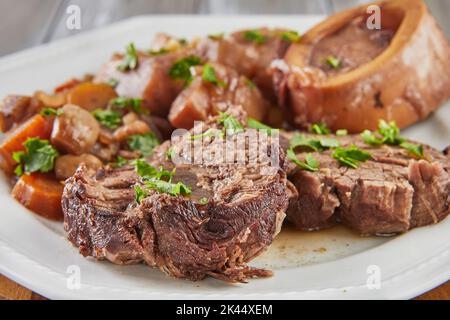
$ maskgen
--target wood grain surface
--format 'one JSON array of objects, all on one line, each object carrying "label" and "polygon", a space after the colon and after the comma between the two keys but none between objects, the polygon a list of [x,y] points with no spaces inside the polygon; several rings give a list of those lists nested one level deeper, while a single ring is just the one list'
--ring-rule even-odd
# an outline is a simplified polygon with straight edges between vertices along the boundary
[{"label": "wood grain surface", "polygon": [[[98,0],[29,0],[25,1],[9,0],[0,0],[0,9],[0,56],[78,33],[88,31],[116,21],[137,15],[150,14],[329,14],[368,1],[354,0],[250,0],[241,1],[237,0]],[[25,299],[40,300],[44,298],[33,292],[0,275],[0,299]],[[425,0],[429,8],[447,35],[450,35],[450,0]],[[69,30],[65,27],[66,9],[71,4],[79,5],[82,13],[82,30]],[[433,299],[441,299],[450,300],[450,281],[417,298],[422,300]]]}]

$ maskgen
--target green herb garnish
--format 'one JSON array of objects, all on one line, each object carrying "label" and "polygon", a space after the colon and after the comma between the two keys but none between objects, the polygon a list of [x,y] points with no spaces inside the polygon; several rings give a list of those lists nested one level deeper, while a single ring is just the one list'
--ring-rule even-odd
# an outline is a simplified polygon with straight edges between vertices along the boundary
[{"label": "green herb garnish", "polygon": [[317,123],[312,125],[311,130],[311,132],[316,134],[325,135],[330,134],[331,131],[330,130],[326,125],[327,124],[320,122],[322,123]]},{"label": "green herb garnish", "polygon": [[368,130],[362,131],[361,136],[365,143],[374,146],[378,146],[384,144],[393,145],[397,145],[409,151],[413,155],[420,158],[423,158],[423,146],[405,141],[407,140],[400,136],[400,129],[396,125],[394,121],[388,123],[384,120],[380,120],[378,125],[378,129],[375,133]]},{"label": "green herb garnish", "polygon": [[134,43],[131,43],[127,46],[125,55],[120,65],[118,65],[117,69],[123,72],[129,70],[133,70],[137,68],[138,64],[138,57],[136,49]]},{"label": "green herb garnish", "polygon": [[326,64],[327,64],[334,69],[338,69],[341,65],[341,60],[337,58],[332,56],[328,56],[325,60]]},{"label": "green herb garnish", "polygon": [[118,85],[119,81],[113,78],[109,79],[106,83],[107,84],[114,88]]},{"label": "green herb garnish", "polygon": [[317,152],[321,152],[327,149],[339,147],[340,144],[338,140],[331,138],[325,137],[318,139],[311,139],[306,137],[302,134],[296,134],[290,141],[290,147],[293,149],[298,148],[296,147],[311,149]]},{"label": "green herb garnish", "polygon": [[154,56],[162,55],[167,53],[170,51],[166,50],[168,49],[162,48],[158,50],[152,50],[148,51],[149,55]]},{"label": "green herb garnish", "polygon": [[119,127],[121,123],[121,114],[120,112],[109,109],[97,109],[92,112],[92,113],[95,118],[104,126],[110,129],[115,129]]},{"label": "green herb garnish", "polygon": [[243,126],[235,117],[223,112],[218,113],[220,114],[219,118],[216,123],[223,125],[226,133],[228,135],[233,135],[244,131],[244,127]]},{"label": "green herb garnish", "polygon": [[332,155],[332,157],[340,162],[340,163],[355,169],[358,167],[359,163],[367,160],[371,158],[371,154],[369,152],[362,150],[354,145],[346,148],[342,147],[337,148]]},{"label": "green herb garnish", "polygon": [[336,135],[339,136],[344,136],[348,135],[348,131],[345,129],[340,129],[336,131]]},{"label": "green herb garnish", "polygon": [[148,132],[148,133],[137,135],[132,135],[128,137],[128,145],[131,150],[140,152],[142,156],[146,157],[152,154],[153,153],[153,149],[159,144],[159,141],[153,132]]},{"label": "green herb garnish", "polygon": [[257,30],[249,30],[244,32],[244,39],[248,41],[258,43],[256,44],[261,44],[267,41],[267,37],[263,35]]},{"label": "green herb garnish", "polygon": [[150,180],[145,183],[145,184],[147,188],[156,190],[157,191],[161,193],[165,193],[169,194],[173,196],[183,195],[187,195],[191,194],[191,190],[188,186],[181,182],[174,183],[168,182],[161,180]]},{"label": "green herb garnish", "polygon": [[290,30],[281,33],[281,39],[287,41],[294,43],[299,41],[300,39],[300,35],[297,31],[291,30]]},{"label": "green herb garnish", "polygon": [[247,123],[248,127],[254,129],[260,130],[266,132],[266,134],[270,136],[274,130],[278,130],[279,129],[275,129],[253,118],[249,117],[248,116]]},{"label": "green herb garnish", "polygon": [[246,78],[245,80],[245,84],[251,89],[252,89],[256,88],[256,84],[252,81],[251,80]]},{"label": "green herb garnish", "polygon": [[15,173],[19,176],[24,173],[41,172],[45,173],[53,170],[55,161],[59,154],[57,150],[52,146],[48,140],[44,140],[34,137],[36,138],[28,138],[23,144],[25,151],[19,151],[13,153],[13,159],[19,164],[16,168]]},{"label": "green herb garnish", "polygon": [[305,161],[300,161],[297,157],[293,149],[289,148],[287,151],[287,157],[294,163],[301,168],[305,170],[313,172],[318,170],[319,168],[319,162],[309,153],[305,156]]},{"label": "green herb garnish", "polygon": [[121,156],[117,156],[116,161],[111,164],[114,167],[119,168],[124,166],[128,164],[129,162],[129,160]]},{"label": "green herb garnish", "polygon": [[139,98],[134,98],[119,97],[112,99],[109,101],[109,105],[112,106],[122,108],[127,108],[139,114],[146,113],[147,111],[142,108],[142,102],[143,100]]},{"label": "green herb garnish", "polygon": [[178,80],[182,80],[186,83],[184,84],[187,85],[192,81],[193,77],[190,68],[194,66],[199,65],[201,64],[201,60],[199,57],[195,56],[188,56],[177,61],[173,64],[169,71],[169,76],[173,79]]},{"label": "green herb garnish", "polygon": [[220,40],[222,40],[224,36],[224,32],[220,32],[222,33],[213,34],[209,34],[208,37],[209,39],[217,41]]},{"label": "green herb garnish", "polygon": [[63,114],[63,110],[61,109],[57,109],[49,107],[45,107],[47,108],[40,109],[42,110],[38,113],[42,116],[59,116]]},{"label": "green herb garnish", "polygon": [[144,190],[138,185],[136,185],[134,186],[135,194],[135,200],[139,205],[143,199],[148,196],[148,193]]},{"label": "green herb garnish", "polygon": [[205,197],[203,197],[199,199],[198,202],[199,204],[204,205],[208,204],[209,200]]},{"label": "green herb garnish", "polygon": [[203,70],[202,77],[203,81],[208,82],[221,87],[226,87],[226,83],[218,79],[215,71],[213,67],[209,64],[205,64],[203,68]]},{"label": "green herb garnish", "polygon": [[196,140],[201,139],[205,137],[223,137],[223,131],[216,129],[211,128],[200,134],[194,135],[191,136],[191,140]]}]

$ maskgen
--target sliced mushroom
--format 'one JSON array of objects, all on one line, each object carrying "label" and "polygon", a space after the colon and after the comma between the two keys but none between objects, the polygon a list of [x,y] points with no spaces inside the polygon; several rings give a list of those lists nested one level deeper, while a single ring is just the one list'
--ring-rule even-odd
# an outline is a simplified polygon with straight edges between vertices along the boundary
[{"label": "sliced mushroom", "polygon": [[64,155],[60,157],[56,160],[55,167],[55,173],[58,180],[64,180],[72,176],[76,171],[80,164],[85,164],[87,168],[95,170],[99,168],[103,165],[102,161],[95,156],[90,154],[83,154],[79,156],[69,155]]},{"label": "sliced mushroom", "polygon": [[78,155],[89,152],[97,140],[100,132],[100,126],[96,119],[87,111],[75,105],[67,104],[62,109],[62,114],[55,119],[51,137],[51,142],[59,149],[68,153]]},{"label": "sliced mushroom", "polygon": [[117,129],[114,133],[114,137],[116,141],[121,141],[125,140],[128,136],[138,134],[143,134],[149,132],[150,130],[149,126],[143,121],[139,120],[138,120],[126,125],[125,125]]}]

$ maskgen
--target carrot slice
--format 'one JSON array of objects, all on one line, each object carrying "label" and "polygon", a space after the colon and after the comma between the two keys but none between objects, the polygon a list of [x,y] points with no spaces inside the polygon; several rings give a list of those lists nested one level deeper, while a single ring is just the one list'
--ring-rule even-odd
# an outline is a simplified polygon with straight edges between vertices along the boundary
[{"label": "carrot slice", "polygon": [[49,139],[51,134],[53,120],[49,117],[44,118],[42,115],[36,115],[6,135],[5,139],[0,146],[0,166],[7,174],[12,174],[17,164],[12,156],[15,151],[23,151],[24,149],[23,143],[30,137],[38,137],[42,139]]},{"label": "carrot slice", "polygon": [[63,216],[61,205],[61,201],[63,189],[63,185],[55,179],[53,174],[33,173],[29,175],[23,175],[17,182],[12,191],[12,196],[25,207],[34,212],[46,218],[54,220],[61,220]]}]

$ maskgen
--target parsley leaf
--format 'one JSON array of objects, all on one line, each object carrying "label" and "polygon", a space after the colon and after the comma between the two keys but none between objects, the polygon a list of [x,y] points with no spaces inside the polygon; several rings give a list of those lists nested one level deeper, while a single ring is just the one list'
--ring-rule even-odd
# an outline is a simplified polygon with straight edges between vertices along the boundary
[{"label": "parsley leaf", "polygon": [[243,126],[235,117],[223,112],[219,112],[220,116],[218,120],[217,121],[218,124],[222,124],[224,127],[225,131],[227,135],[233,135],[244,131],[244,127]]},{"label": "parsley leaf", "polygon": [[198,202],[199,204],[204,205],[208,204],[209,200],[205,197],[203,197],[199,199]]},{"label": "parsley leaf", "polygon": [[112,78],[110,78],[106,83],[112,87],[115,88],[119,83],[120,82],[116,79]]},{"label": "parsley leaf", "polygon": [[331,138],[310,139],[305,137],[303,134],[296,134],[290,141],[290,147],[293,149],[298,148],[296,147],[311,149],[317,152],[321,152],[327,149],[339,147],[340,144],[338,140]]},{"label": "parsley leaf", "polygon": [[251,89],[252,89],[256,88],[256,84],[252,81],[251,80],[246,78],[245,80],[245,84]]},{"label": "parsley leaf", "polygon": [[211,128],[200,134],[194,135],[191,136],[191,140],[196,140],[201,139],[204,137],[213,137],[211,136],[218,137],[223,137],[223,131],[216,129]]},{"label": "parsley leaf", "polygon": [[247,123],[248,127],[254,129],[265,131],[267,135],[271,135],[273,131],[277,130],[279,129],[275,129],[253,118],[249,117],[248,116]]},{"label": "parsley leaf", "polygon": [[244,32],[244,39],[247,41],[254,42],[258,44],[266,43],[267,37],[263,35],[257,30],[249,30]]},{"label": "parsley leaf", "polygon": [[63,114],[63,110],[61,109],[57,109],[49,107],[45,107],[47,108],[40,109],[42,110],[38,113],[42,116],[59,116]]},{"label": "parsley leaf", "polygon": [[360,162],[365,161],[371,158],[371,154],[370,153],[360,149],[354,145],[346,148],[340,147],[337,148],[332,155],[333,158],[337,160],[341,163],[352,168],[357,168]]},{"label": "parsley leaf", "polygon": [[119,97],[112,99],[109,101],[109,105],[114,106],[120,108],[127,108],[139,114],[146,113],[147,111],[142,108],[142,102],[143,100],[139,98],[134,98]]},{"label": "parsley leaf", "polygon": [[185,85],[189,84],[192,80],[193,76],[192,76],[190,68],[194,66],[199,65],[201,64],[201,60],[199,57],[195,56],[190,56],[183,58],[176,61],[172,66],[169,71],[169,75],[172,79],[185,81]]},{"label": "parsley leaf", "polygon": [[134,43],[131,43],[127,46],[125,55],[120,65],[116,68],[120,71],[124,72],[124,71],[136,69],[138,65],[138,57],[136,49]]},{"label": "parsley leaf", "polygon": [[339,136],[346,136],[348,133],[349,132],[345,129],[340,129],[336,131],[336,135]]},{"label": "parsley leaf", "polygon": [[191,194],[191,190],[188,186],[181,182],[173,183],[161,180],[150,180],[145,183],[145,184],[147,188],[156,190],[157,191],[161,193],[165,193],[169,194],[173,196],[183,195],[187,195]]},{"label": "parsley leaf", "polygon": [[337,58],[332,56],[328,56],[325,60],[326,64],[327,64],[334,69],[338,69],[341,65],[341,60]]},{"label": "parsley leaf", "polygon": [[365,143],[370,145],[375,146],[383,144],[384,142],[383,138],[379,138],[369,130],[364,130],[361,134],[361,136]]},{"label": "parsley leaf", "polygon": [[132,135],[128,137],[128,144],[130,149],[134,151],[138,151],[142,154],[141,155],[145,157],[151,155],[153,151],[153,150],[159,143],[159,141],[153,132],[149,132],[144,134],[138,135]]},{"label": "parsley leaf", "polygon": [[327,124],[320,122],[322,123],[313,124],[311,128],[311,132],[317,134],[321,135],[325,135],[330,134],[331,131],[330,130],[326,125]]},{"label": "parsley leaf", "polygon": [[39,171],[44,173],[53,170],[55,161],[59,154],[57,150],[52,146],[48,140],[44,140],[37,138],[28,138],[23,144],[25,151],[19,151],[13,153],[13,158],[19,165],[16,169],[15,173],[19,175],[26,173],[30,173]]},{"label": "parsley leaf", "polygon": [[217,41],[218,40],[222,40],[224,36],[224,32],[220,32],[222,33],[213,34],[209,34],[208,37],[209,39]]},{"label": "parsley leaf", "polygon": [[121,156],[117,156],[116,161],[111,164],[113,167],[118,168],[122,167],[128,164],[129,162],[129,160]]},{"label": "parsley leaf", "polygon": [[300,36],[298,32],[293,30],[289,30],[284,32],[281,34],[281,39],[287,41],[294,43],[299,41],[300,40]]},{"label": "parsley leaf", "polygon": [[405,141],[401,143],[400,144],[399,146],[407,150],[413,155],[419,158],[424,158],[423,147],[422,145],[415,144]]},{"label": "parsley leaf", "polygon": [[108,109],[97,109],[92,112],[92,113],[95,118],[104,126],[110,129],[114,129],[118,128],[121,123],[121,114],[120,112]]},{"label": "parsley leaf", "polygon": [[287,157],[294,163],[301,168],[305,170],[313,172],[318,170],[319,168],[319,162],[309,153],[305,156],[305,161],[300,161],[297,157],[295,153],[291,147],[287,151]]},{"label": "parsley leaf", "polygon": [[378,126],[378,131],[383,137],[383,142],[389,144],[394,145],[399,144],[405,140],[399,136],[400,130],[396,125],[397,124],[393,121],[392,121],[388,123],[384,120],[380,120]]},{"label": "parsley leaf", "polygon": [[135,194],[135,200],[139,205],[143,199],[148,196],[148,193],[144,190],[138,185],[136,185],[134,186]]},{"label": "parsley leaf", "polygon": [[170,51],[164,48],[162,48],[158,50],[151,50],[147,52],[152,56],[162,55],[167,53]]},{"label": "parsley leaf", "polygon": [[213,67],[209,64],[205,64],[203,68],[202,78],[204,82],[205,81],[221,87],[226,87],[226,83],[222,81],[217,78],[216,73]]}]

